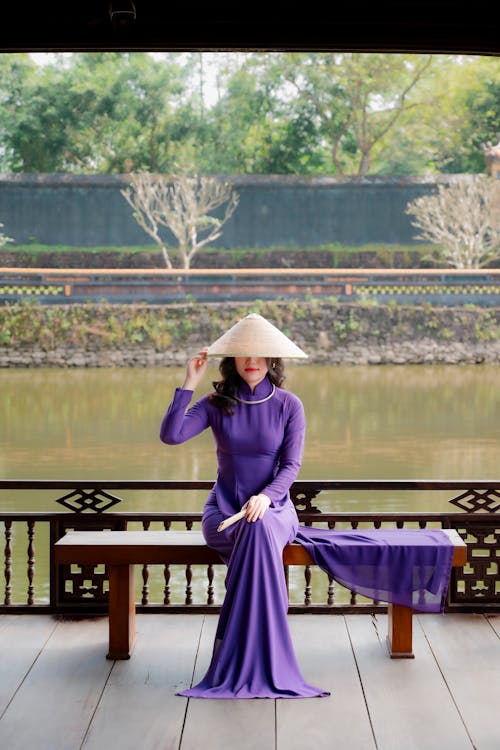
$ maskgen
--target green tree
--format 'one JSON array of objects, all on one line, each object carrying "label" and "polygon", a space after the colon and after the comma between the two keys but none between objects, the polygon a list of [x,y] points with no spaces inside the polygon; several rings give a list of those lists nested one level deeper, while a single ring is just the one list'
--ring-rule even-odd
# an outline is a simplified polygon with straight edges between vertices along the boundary
[{"label": "green tree", "polygon": [[307,102],[298,102],[292,107],[282,95],[282,78],[275,62],[276,53],[237,55],[232,66],[224,56],[225,65],[221,70],[218,86],[219,94],[218,101],[209,109],[204,109],[197,125],[196,150],[198,167],[202,172],[215,173],[272,173],[277,174],[300,173],[311,173],[321,171],[324,160],[323,152],[317,146],[319,140],[313,111]]},{"label": "green tree", "polygon": [[449,142],[443,142],[442,157],[439,166],[444,172],[481,173],[485,170],[484,150],[486,146],[497,144],[500,140],[500,66],[498,61],[486,58],[470,59],[463,72],[454,99],[454,111],[462,116],[455,118],[452,129],[453,135]]},{"label": "green tree", "polygon": [[226,92],[210,112],[209,116],[205,115],[205,123],[209,123],[202,140],[204,155],[198,151],[201,162],[209,172],[219,171],[223,173],[253,173],[262,171],[263,152],[269,137],[269,115],[273,107],[273,98],[268,86],[245,64],[228,79]]},{"label": "green tree", "polygon": [[3,170],[29,172],[33,171],[50,172],[56,171],[63,166],[63,155],[69,146],[68,132],[78,119],[78,107],[68,106],[66,85],[63,72],[55,66],[41,70],[25,55],[1,56],[0,71],[0,93],[2,105],[0,109],[0,128],[2,136],[3,151],[2,156]]},{"label": "green tree", "polygon": [[[145,53],[102,52],[57,55],[49,65],[38,66],[27,54],[0,55],[0,167],[1,171],[127,173],[131,172],[172,173],[192,163],[199,174],[255,173],[364,175],[369,174],[423,174],[427,172],[484,172],[483,146],[499,139],[500,68],[497,59],[447,55],[404,55],[397,53],[241,53]],[[209,72],[215,70],[216,102],[208,99]]]},{"label": "green tree", "polygon": [[81,152],[78,159],[87,166],[103,172],[125,172],[141,170],[156,171],[167,171],[172,168],[175,157],[175,143],[183,139],[185,127],[182,99],[186,86],[187,71],[176,62],[174,54],[158,61],[146,54],[102,53],[96,55],[75,55],[73,74],[74,88],[92,97],[93,104],[81,135]]},{"label": "green tree", "polygon": [[342,174],[367,175],[386,154],[392,131],[409,112],[416,112],[424,104],[419,96],[419,88],[432,67],[432,55],[408,55],[380,53],[317,53],[311,54],[287,53],[278,61],[284,78],[295,91],[297,99],[307,102],[314,110],[319,132],[330,152],[331,164],[335,172]]},{"label": "green tree", "polygon": [[427,104],[418,108],[418,118],[413,117],[411,113],[401,119],[397,128],[393,130],[389,157],[382,171],[389,172],[399,171],[398,165],[406,165],[405,172],[409,174],[438,173],[485,173],[484,146],[489,142],[498,143],[500,125],[499,113],[500,99],[499,93],[500,67],[497,59],[456,55],[438,55],[433,57],[433,64],[429,74],[419,87],[420,96]]},{"label": "green tree", "polygon": [[157,61],[145,53],[83,53],[69,56],[59,56],[53,64],[37,67],[29,60],[16,57],[4,63],[0,72],[0,85],[3,107],[0,118],[4,147],[4,163],[11,171],[68,172],[125,172],[141,168],[157,171],[170,169],[175,159],[175,143],[184,137],[185,127],[181,102],[186,83],[187,71],[172,58]]}]

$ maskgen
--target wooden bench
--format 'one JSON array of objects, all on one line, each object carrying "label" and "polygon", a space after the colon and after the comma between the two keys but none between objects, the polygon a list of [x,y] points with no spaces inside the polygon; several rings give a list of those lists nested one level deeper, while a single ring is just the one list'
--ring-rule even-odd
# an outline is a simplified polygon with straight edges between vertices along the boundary
[{"label": "wooden bench", "polygon": [[[134,564],[221,564],[221,557],[206,545],[201,532],[195,531],[75,531],[68,533],[56,542],[54,549],[56,564],[106,564],[109,583],[109,646],[107,659],[129,659],[135,640],[135,583]],[[396,605],[388,605],[388,632],[387,641],[391,658],[412,658],[412,608]],[[296,543],[285,546],[283,557],[284,565],[308,565],[315,564],[304,547]],[[454,544],[453,566],[463,566],[466,562],[466,545],[456,531],[443,529]]]}]

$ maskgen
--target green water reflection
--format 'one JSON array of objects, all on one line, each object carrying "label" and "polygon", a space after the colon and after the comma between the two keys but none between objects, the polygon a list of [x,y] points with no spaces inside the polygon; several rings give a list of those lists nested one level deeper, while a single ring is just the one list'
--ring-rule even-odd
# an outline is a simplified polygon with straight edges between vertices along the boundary
[{"label": "green water reflection", "polygon": [[[386,366],[334,367],[291,364],[288,368],[287,385],[304,400],[308,425],[304,460],[300,475],[301,479],[499,479],[500,401],[499,366]],[[0,476],[5,479],[150,479],[213,479],[216,468],[212,438],[208,432],[179,447],[164,446],[158,439],[159,423],[176,385],[182,382],[183,368],[150,369],[4,370],[0,375]],[[323,510],[445,510],[449,497],[434,493],[403,493],[398,497],[360,492],[322,495],[319,503]],[[122,510],[201,510],[205,493],[196,495],[178,492],[168,499],[153,493],[122,493]],[[53,493],[35,497],[29,493],[3,492],[0,497],[1,508],[15,510],[47,510],[55,507]],[[205,392],[216,375],[215,369],[209,371],[199,393]]]}]

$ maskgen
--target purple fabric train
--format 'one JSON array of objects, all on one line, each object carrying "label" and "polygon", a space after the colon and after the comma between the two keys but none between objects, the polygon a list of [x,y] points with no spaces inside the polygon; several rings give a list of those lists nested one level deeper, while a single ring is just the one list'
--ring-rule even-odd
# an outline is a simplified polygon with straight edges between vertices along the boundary
[{"label": "purple fabric train", "polygon": [[[239,395],[246,403],[238,403],[232,416],[221,412],[205,395],[187,410],[194,392],[178,388],[161,424],[160,437],[166,444],[180,444],[210,427],[215,438],[218,466],[217,480],[204,506],[202,528],[207,544],[218,551],[227,566],[226,593],[219,620],[211,662],[205,677],[199,684],[178,694],[189,697],[230,699],[241,698],[300,698],[330,695],[328,691],[308,684],[303,678],[296,660],[287,620],[288,600],[282,560],[283,547],[295,539],[305,546],[316,563],[340,583],[369,598],[410,606],[417,610],[434,612],[442,610],[450,573],[454,546],[440,531],[376,530],[345,532],[300,526],[289,492],[301,466],[305,429],[305,419],[302,403],[295,395],[282,389],[274,389],[266,377],[253,391],[242,381]],[[216,531],[223,520],[238,511],[251,495],[265,493],[272,503],[261,520],[252,523],[242,520],[221,532]]]}]

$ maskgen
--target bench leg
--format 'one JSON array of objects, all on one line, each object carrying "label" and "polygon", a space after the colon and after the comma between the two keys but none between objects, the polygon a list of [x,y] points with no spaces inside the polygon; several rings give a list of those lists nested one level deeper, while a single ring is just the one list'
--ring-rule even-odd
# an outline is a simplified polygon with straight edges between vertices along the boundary
[{"label": "bench leg", "polygon": [[388,627],[387,644],[391,658],[414,658],[412,647],[412,620],[413,612],[412,608],[394,604],[388,604]]},{"label": "bench leg", "polygon": [[135,586],[134,565],[107,565],[109,584],[109,651],[107,655],[107,659],[128,659],[133,648],[135,640]]}]

